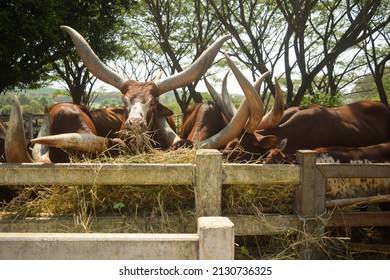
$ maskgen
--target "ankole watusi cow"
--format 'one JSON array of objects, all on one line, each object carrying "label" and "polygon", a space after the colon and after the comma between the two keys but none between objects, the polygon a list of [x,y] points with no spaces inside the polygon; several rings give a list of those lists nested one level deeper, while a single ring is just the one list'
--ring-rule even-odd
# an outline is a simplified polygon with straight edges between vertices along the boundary
[{"label": "ankole watusi cow", "polygon": [[[262,155],[277,147],[283,139],[288,139],[283,152],[294,155],[297,150],[313,150],[326,147],[343,147],[358,148],[390,142],[390,110],[383,103],[375,101],[361,101],[335,108],[330,108],[319,105],[314,105],[298,107],[293,107],[283,111],[283,106],[276,106],[273,116],[271,121],[264,121],[262,103],[256,103],[252,110],[245,110],[245,116],[246,126],[234,124],[234,119],[240,112],[238,110],[227,126],[212,138],[221,140],[213,148],[217,147],[234,148],[239,145],[245,151]],[[232,63],[228,63],[244,91],[248,91],[248,87],[252,87],[252,91],[256,91],[249,81],[240,72]],[[226,129],[232,129],[239,137],[223,137]],[[250,125],[250,121],[254,118],[252,112],[256,111],[260,112],[255,115],[256,122]],[[280,87],[275,79],[275,88]],[[249,103],[245,99],[243,103]]]},{"label": "ankole watusi cow", "polygon": [[[9,162],[68,162],[72,151],[76,151],[76,155],[81,155],[88,152],[88,157],[93,157],[104,152],[112,156],[118,154],[118,148],[122,150],[125,148],[126,144],[119,138],[122,131],[123,122],[126,118],[127,110],[122,107],[115,107],[89,110],[83,106],[78,105],[71,103],[61,103],[55,104],[46,109],[41,128],[38,135],[39,143],[35,143],[35,138],[30,141],[34,144],[31,157],[29,152],[23,148],[26,144],[22,143],[24,134],[22,116],[18,98],[14,96],[12,102],[10,119],[13,129],[7,137],[15,144],[9,146],[8,152]],[[54,146],[49,148],[53,139],[61,148]],[[172,130],[176,130],[172,121],[168,117],[168,123],[172,126]],[[158,148],[168,148],[162,144],[163,139],[160,140]],[[50,145],[45,145],[47,140]],[[63,135],[67,136],[64,141]]]},{"label": "ankole watusi cow", "polygon": [[196,104],[185,116],[181,137],[186,139],[192,142],[196,148],[202,148],[223,149],[228,142],[240,136],[243,130],[252,131],[260,127],[268,126],[273,124],[275,119],[278,119],[279,110],[278,107],[283,106],[280,89],[277,85],[277,97],[273,109],[263,117],[263,104],[257,92],[260,87],[262,82],[269,76],[270,72],[265,73],[257,80],[253,86],[247,81],[239,78],[241,74],[235,66],[229,57],[225,54],[228,63],[232,69],[234,74],[241,83],[245,97],[242,101],[238,109],[235,109],[233,104],[230,102],[226,88],[226,76],[223,82],[222,93],[222,99],[216,92],[205,78],[206,85],[210,93],[213,98],[213,102],[208,102],[208,104]]},{"label": "ankole watusi cow", "polygon": [[[163,141],[162,146],[167,147],[181,145],[183,142],[165,119],[173,114],[171,110],[159,103],[158,98],[160,95],[175,89],[186,86],[197,80],[205,73],[212,63],[223,43],[232,37],[230,35],[224,36],[218,39],[196,59],[194,63],[181,72],[165,78],[151,81],[141,82],[127,79],[114,71],[101,62],[84,38],[75,30],[67,26],[61,26],[71,37],[78,53],[81,59],[91,73],[95,75],[98,79],[115,87],[121,91],[126,110],[126,117],[122,121],[121,128],[127,129],[141,133],[147,131],[159,131],[160,139]],[[51,136],[39,137],[31,142],[37,144],[42,144],[53,147],[60,147],[64,149],[72,149],[78,151],[85,151],[98,153],[107,148],[107,139],[104,137],[99,137],[89,123],[90,120],[85,121],[84,117],[86,113],[82,108],[77,109],[73,108],[74,118],[84,121],[75,125],[80,128],[72,129],[64,129],[58,134]],[[18,162],[31,159],[24,154],[23,158],[16,156]],[[59,122],[60,126],[69,126],[69,124]],[[58,118],[51,116],[50,121],[52,122]],[[52,129],[47,129],[46,132],[53,133]],[[21,147],[26,143],[21,143],[16,146]],[[19,135],[13,138],[21,140]]]},{"label": "ankole watusi cow", "polygon": [[[224,79],[222,90],[222,97],[218,94],[204,76],[205,83],[213,99],[213,100],[206,103],[197,103],[190,106],[184,114],[183,119],[183,123],[180,136],[182,139],[186,139],[199,147],[201,142],[204,147],[222,148],[218,147],[218,143],[211,142],[208,147],[206,144],[209,138],[223,130],[236,114],[238,110],[233,105],[226,89],[227,74]],[[260,87],[263,80],[270,74],[268,72],[256,81],[256,87]],[[243,92],[249,99],[254,98],[251,96],[256,96],[255,92]],[[243,126],[246,121],[243,116],[242,121]],[[239,116],[243,108],[238,113]]]}]

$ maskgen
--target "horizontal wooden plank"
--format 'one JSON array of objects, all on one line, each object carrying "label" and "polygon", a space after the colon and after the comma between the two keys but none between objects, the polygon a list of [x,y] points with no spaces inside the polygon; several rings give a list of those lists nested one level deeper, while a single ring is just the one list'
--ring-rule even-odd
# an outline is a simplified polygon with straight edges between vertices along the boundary
[{"label": "horizontal wooden plank", "polygon": [[325,177],[330,178],[353,178],[357,177],[357,178],[361,177],[372,178],[390,178],[390,164],[384,163],[379,163],[377,164],[317,164],[317,168]]},{"label": "horizontal wooden plank", "polygon": [[163,216],[146,216],[140,215],[136,217],[130,216],[94,216],[90,218],[87,229],[80,223],[79,219],[76,219],[72,216],[48,217],[41,217],[11,218],[8,219],[4,217],[0,220],[0,232],[31,232],[60,233],[62,232],[83,233],[87,230],[94,233],[139,233],[154,232],[165,233],[169,232],[182,233],[195,233],[197,230],[197,221],[195,217],[191,215],[181,216],[171,215]]},{"label": "horizontal wooden plank", "polygon": [[384,226],[390,226],[390,212],[334,212],[329,219],[326,226],[331,227],[363,227]]},{"label": "horizontal wooden plank", "polygon": [[375,195],[377,196],[359,197],[354,198],[336,199],[326,201],[326,206],[327,208],[338,207],[349,205],[356,205],[365,203],[365,204],[369,203],[373,203],[390,202],[390,195]]},{"label": "horizontal wooden plank", "polygon": [[33,185],[37,184],[48,185],[161,185],[185,185],[193,183],[194,173],[194,169],[193,164],[89,164],[85,163],[65,164],[45,164],[34,163],[30,164],[0,164],[0,185]]},{"label": "horizontal wooden plank", "polygon": [[288,184],[291,185],[295,185],[300,184],[300,166],[291,164],[292,165],[270,164],[266,165],[260,164],[223,164],[223,184],[252,184],[275,185],[279,184],[282,185]]},{"label": "horizontal wooden plank", "polygon": [[390,245],[380,244],[368,244],[358,243],[348,242],[348,250],[351,251],[365,252],[382,254],[389,255],[390,255]]}]

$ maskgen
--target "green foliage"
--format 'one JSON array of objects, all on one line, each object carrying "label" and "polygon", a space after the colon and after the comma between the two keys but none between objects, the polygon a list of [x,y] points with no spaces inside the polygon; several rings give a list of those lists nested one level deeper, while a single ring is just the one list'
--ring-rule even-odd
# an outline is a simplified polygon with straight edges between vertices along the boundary
[{"label": "green foliage", "polygon": [[56,10],[60,1],[52,0],[45,1],[35,0],[16,0],[14,1],[2,1],[0,12],[0,32],[1,36],[0,45],[0,83],[0,92],[15,87],[24,87],[40,82],[41,77],[46,70],[42,67],[49,62],[58,58],[54,45],[60,39],[58,27],[61,23],[61,18],[55,15],[54,11]]},{"label": "green foliage", "polygon": [[0,33],[2,37],[0,44],[0,92],[7,90],[19,88],[37,88],[38,84],[58,78],[53,76],[53,71],[57,72],[61,79],[64,79],[75,95],[74,102],[78,102],[82,99],[78,96],[83,94],[90,79],[84,79],[83,76],[89,75],[78,59],[70,39],[58,26],[63,25],[69,25],[84,35],[98,55],[104,61],[116,59],[121,49],[121,40],[120,31],[124,25],[124,14],[135,1],[113,0],[102,1],[98,0],[72,0],[68,1],[56,0],[41,1],[37,0],[16,0],[12,1],[3,1],[0,11]]},{"label": "green foliage", "polygon": [[[68,92],[61,90],[53,88],[43,88],[35,90],[29,90],[21,92],[11,92],[5,95],[0,95],[0,115],[9,115],[11,108],[11,95],[17,95],[20,101],[22,108],[23,114],[43,114],[46,106],[50,106],[55,103],[62,102],[71,102],[71,98]],[[93,107],[96,108],[111,107],[122,106],[123,102],[121,98],[121,93],[117,92],[101,92],[97,99],[96,99]]]},{"label": "green foliage", "polygon": [[315,93],[314,95],[306,94],[303,98],[302,102],[301,103],[302,105],[317,104],[324,105],[330,107],[337,107],[341,105],[343,100],[343,95],[340,93],[334,95],[322,93]]},{"label": "green foliage", "polygon": [[[372,75],[368,75],[360,78],[355,82],[355,85],[352,91],[348,96],[351,100],[365,100],[363,99],[372,100],[379,100],[378,91],[378,90],[373,79]],[[386,94],[388,100],[390,100],[390,70],[386,69],[382,80],[383,84]]]}]

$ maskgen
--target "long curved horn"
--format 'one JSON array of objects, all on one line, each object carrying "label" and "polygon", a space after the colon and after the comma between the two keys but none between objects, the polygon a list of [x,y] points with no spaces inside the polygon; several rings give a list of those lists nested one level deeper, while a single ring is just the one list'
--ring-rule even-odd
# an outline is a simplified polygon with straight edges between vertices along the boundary
[{"label": "long curved horn", "polygon": [[253,86],[256,92],[259,93],[261,89],[261,86],[266,77],[268,77],[272,72],[270,71],[268,71],[264,73],[264,75],[266,74],[268,75],[263,77],[265,78],[263,79],[260,78],[264,76],[263,75],[258,78],[253,84]]},{"label": "long curved horn", "polygon": [[158,130],[161,134],[163,138],[166,142],[166,145],[169,147],[173,145],[175,143],[179,142],[181,139],[176,133],[170,126],[167,121],[166,118],[160,115],[158,117],[157,115],[155,119],[156,123],[156,126]]},{"label": "long curved horn", "polygon": [[107,150],[111,146],[110,144],[114,142],[122,146],[126,145],[119,139],[110,139],[94,135],[95,134],[66,133],[62,134],[48,136],[32,139],[31,143],[37,144],[41,144],[52,147],[75,150],[83,152],[96,153],[100,154]]},{"label": "long curved horn", "polygon": [[235,138],[241,133],[243,128],[247,122],[249,115],[249,108],[247,103],[244,99],[240,105],[236,113],[228,124],[218,133],[205,140],[195,143],[195,147],[200,148],[218,149],[225,146],[228,142]]},{"label": "long curved horn", "polygon": [[19,100],[17,96],[13,96],[12,100],[11,111],[5,141],[5,151],[7,162],[12,163],[32,163],[33,161],[28,152],[26,143],[24,126],[23,123],[23,119],[21,111],[20,104]]},{"label": "long curved horn", "polygon": [[253,133],[262,120],[264,113],[264,108],[263,103],[260,97],[251,83],[247,80],[243,74],[235,65],[229,56],[225,52],[225,56],[227,60],[228,64],[236,78],[240,86],[247,97],[247,100],[250,112],[250,117],[248,122],[245,126],[245,130],[249,133]]},{"label": "long curved horn", "polygon": [[232,37],[231,35],[226,35],[219,38],[207,49],[197,58],[195,62],[191,64],[188,68],[183,71],[160,80],[155,82],[159,90],[160,95],[171,90],[186,86],[190,84],[194,81],[200,79],[205,72],[206,72],[213,62],[221,47],[223,43]]},{"label": "long curved horn", "polygon": [[222,85],[222,98],[224,105],[230,116],[230,119],[236,114],[237,110],[230,98],[227,88],[227,78],[230,71],[228,71],[223,80]]},{"label": "long curved horn", "polygon": [[[248,100],[250,100],[250,96],[247,95],[258,94],[253,91],[243,91],[246,96],[242,101],[236,113],[230,122],[220,132],[213,136],[197,143],[194,145],[199,148],[206,148],[217,149],[226,146],[227,143],[237,137],[242,133],[244,127],[247,122],[250,115],[250,111],[248,103]],[[265,78],[269,76],[271,72],[265,72],[256,82],[260,83],[265,80]]]},{"label": "long curved horn", "polygon": [[280,86],[276,77],[275,78],[275,99],[273,107],[263,118],[261,122],[258,126],[257,128],[258,130],[263,129],[270,129],[275,127],[279,124],[284,112],[284,106],[283,95]]},{"label": "long curved horn", "polygon": [[215,89],[208,81],[206,77],[204,77],[204,82],[212,98],[225,117],[230,121],[233,116],[234,115],[231,115],[224,105],[224,103],[221,96],[219,95]]},{"label": "long curved horn", "polygon": [[113,70],[107,66],[100,60],[84,38],[75,30],[68,26],[63,25],[59,27],[67,32],[71,37],[73,42],[80,57],[83,62],[92,74],[102,81],[107,83],[122,91],[124,84],[127,79],[117,73]]}]

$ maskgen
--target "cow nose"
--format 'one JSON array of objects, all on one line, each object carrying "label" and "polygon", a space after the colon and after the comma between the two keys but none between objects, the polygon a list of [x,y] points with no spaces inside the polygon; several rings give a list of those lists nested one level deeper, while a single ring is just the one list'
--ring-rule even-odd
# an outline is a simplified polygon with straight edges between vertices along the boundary
[{"label": "cow nose", "polygon": [[132,118],[128,119],[125,125],[125,128],[131,130],[138,130],[142,128],[144,124],[144,121],[142,117],[135,117],[137,118]]}]

